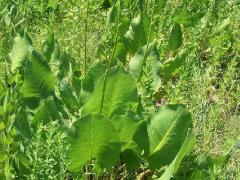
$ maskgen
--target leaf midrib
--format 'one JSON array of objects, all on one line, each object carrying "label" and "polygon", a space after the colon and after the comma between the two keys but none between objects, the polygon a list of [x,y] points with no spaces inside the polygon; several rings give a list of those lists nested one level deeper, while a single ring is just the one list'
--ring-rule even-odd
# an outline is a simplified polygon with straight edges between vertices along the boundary
[{"label": "leaf midrib", "polygon": [[155,154],[162,149],[167,142],[168,142],[168,138],[170,135],[173,129],[178,124],[178,120],[181,114],[181,112],[178,112],[178,113],[175,117],[173,122],[171,126],[167,131],[163,137],[160,142],[149,156],[151,156]]}]

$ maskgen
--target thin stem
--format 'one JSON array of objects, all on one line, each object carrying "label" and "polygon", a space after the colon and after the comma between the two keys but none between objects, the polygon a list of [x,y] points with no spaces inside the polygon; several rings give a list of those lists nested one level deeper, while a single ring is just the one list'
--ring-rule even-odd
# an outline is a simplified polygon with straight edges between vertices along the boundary
[{"label": "thin stem", "polygon": [[88,30],[88,22],[89,6],[89,0],[87,0],[86,9],[85,25],[84,40],[84,71],[85,75],[87,71],[87,46]]},{"label": "thin stem", "polygon": [[103,106],[103,104],[105,96],[106,86],[107,82],[107,78],[112,62],[113,59],[115,54],[117,42],[118,40],[119,30],[120,24],[121,8],[121,0],[119,2],[119,9],[117,19],[117,30],[114,42],[114,47],[108,63],[106,71],[104,77],[103,91],[101,101],[100,110],[100,114],[102,114]]},{"label": "thin stem", "polygon": [[151,34],[152,28],[153,19],[156,3],[156,2],[155,0],[153,7],[152,13],[151,15],[150,26],[147,39],[147,46],[145,51],[144,54],[143,62],[140,68],[140,70],[137,80],[137,82],[139,82],[142,74],[143,68],[144,67],[146,58],[148,53],[150,41]]}]

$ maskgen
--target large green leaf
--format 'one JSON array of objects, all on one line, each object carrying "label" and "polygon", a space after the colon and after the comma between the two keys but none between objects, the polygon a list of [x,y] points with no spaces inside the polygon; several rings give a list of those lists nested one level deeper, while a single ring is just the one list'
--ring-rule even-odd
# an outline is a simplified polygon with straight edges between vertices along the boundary
[{"label": "large green leaf", "polygon": [[192,131],[190,130],[187,135],[177,155],[172,162],[167,168],[161,177],[160,180],[170,180],[175,172],[177,172],[178,169],[183,159],[187,154],[191,152],[194,147],[194,146],[196,143],[196,138]]},{"label": "large green leaf", "polygon": [[[132,54],[135,54],[139,48],[148,43],[148,37],[151,24],[150,18],[146,14],[142,14],[140,15],[139,15],[132,20],[128,31],[126,32],[125,37],[127,39],[127,43],[130,50],[131,50]],[[153,33],[151,30],[149,41],[153,41]]]},{"label": "large green leaf", "polygon": [[27,37],[26,35],[22,36],[19,34],[14,38],[14,42],[12,50],[10,54],[10,58],[12,62],[11,70],[14,71],[18,68],[21,67],[23,63],[26,59],[31,53],[33,49],[32,45],[31,45],[30,41]]},{"label": "large green leaf", "polygon": [[84,165],[91,160],[95,158],[97,169],[101,169],[105,168],[110,169],[115,163],[119,157],[120,153],[121,144],[120,139],[114,127],[110,121],[101,115],[89,115],[75,122],[72,127],[72,131],[69,135],[69,142],[71,146],[69,154],[69,158],[71,162],[68,168],[71,171],[81,171]]},{"label": "large green leaf", "polygon": [[112,120],[113,123],[116,129],[119,134],[121,141],[123,144],[128,143],[133,140],[133,138],[136,133],[144,122],[144,121],[139,120],[139,118],[136,114],[129,112],[125,115],[118,115],[113,117]]},{"label": "large green leaf", "polygon": [[160,68],[160,55],[155,43],[153,42],[152,44],[151,42],[147,48],[147,45],[146,45],[140,48],[130,61],[129,65],[129,69],[132,74],[137,78],[140,74],[140,72],[145,64],[146,64],[146,60],[150,65],[151,63],[151,75],[157,76]]},{"label": "large green leaf", "polygon": [[24,99],[25,98],[38,98],[42,97],[43,98],[48,97],[48,96],[53,94],[55,86],[55,82],[54,77],[46,60],[41,54],[35,51],[33,51],[31,56],[31,60],[26,63],[25,71],[24,76],[24,80],[23,84],[21,88],[21,93]]},{"label": "large green leaf", "polygon": [[[138,104],[138,96],[137,89],[134,78],[128,73],[126,72],[122,66],[116,66],[112,68],[111,68],[109,73],[108,74],[106,82],[105,97],[104,95],[102,114],[108,117],[114,115],[121,115],[125,114],[126,110],[131,109],[136,109]],[[93,92],[93,94],[89,100],[85,105],[82,110],[82,116],[84,116],[91,113],[96,114],[100,112],[100,108],[102,99],[104,83],[104,76],[103,76],[99,79],[97,84]]]},{"label": "large green leaf", "polygon": [[57,120],[61,121],[61,117],[59,113],[55,102],[53,97],[50,97],[45,100],[44,99],[41,105],[40,105],[38,109],[37,109],[32,121],[34,125],[35,124],[36,125],[40,123],[46,124],[51,121]]},{"label": "large green leaf", "polygon": [[159,110],[151,119],[150,123],[148,127],[148,132],[150,143],[150,151],[149,160],[151,168],[159,168],[170,163],[175,157],[179,151],[186,136],[188,130],[192,125],[191,115],[190,114],[183,105],[163,105]]}]

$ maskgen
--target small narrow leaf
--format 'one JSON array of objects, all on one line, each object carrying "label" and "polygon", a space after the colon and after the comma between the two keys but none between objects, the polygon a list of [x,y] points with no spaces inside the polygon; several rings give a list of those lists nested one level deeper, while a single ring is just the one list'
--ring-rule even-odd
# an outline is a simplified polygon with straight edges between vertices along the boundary
[{"label": "small narrow leaf", "polygon": [[226,19],[220,23],[220,25],[216,27],[215,32],[214,30],[213,35],[216,35],[223,31],[229,27],[231,21],[230,18],[228,18]]},{"label": "small narrow leaf", "polygon": [[56,10],[58,6],[58,1],[60,0],[49,0],[48,3],[48,7],[50,8],[54,8],[52,9]]},{"label": "small narrow leaf", "polygon": [[179,48],[182,44],[182,35],[181,26],[179,24],[175,24],[173,27],[173,28],[169,36],[168,43],[168,48],[171,50],[175,50]]},{"label": "small narrow leaf", "polygon": [[43,48],[43,53],[45,56],[48,62],[52,60],[52,59],[57,60],[58,60],[58,59],[60,55],[59,52],[60,54],[59,46],[57,40],[56,41],[55,36],[53,32],[50,32],[48,36],[48,37],[44,43]]},{"label": "small narrow leaf", "polygon": [[162,11],[163,13],[163,8],[164,8],[167,2],[167,0],[155,0],[156,6],[157,7],[156,10],[161,13]]},{"label": "small narrow leaf", "polygon": [[188,48],[180,50],[175,58],[175,59],[168,61],[162,64],[162,74],[164,78],[164,79],[168,80],[170,77],[175,75],[178,71],[182,65],[184,65],[185,62],[188,54],[192,51],[193,48],[191,47]]},{"label": "small narrow leaf", "polygon": [[112,24],[114,24],[117,17],[117,8],[114,6],[110,8],[107,14],[107,18],[106,23],[109,28]]},{"label": "small narrow leaf", "polygon": [[5,160],[9,158],[9,157],[8,153],[0,151],[0,163],[4,162]]},{"label": "small narrow leaf", "polygon": [[[4,122],[0,122],[0,131],[2,131],[5,127],[5,126]],[[1,112],[0,114],[1,116]]]}]

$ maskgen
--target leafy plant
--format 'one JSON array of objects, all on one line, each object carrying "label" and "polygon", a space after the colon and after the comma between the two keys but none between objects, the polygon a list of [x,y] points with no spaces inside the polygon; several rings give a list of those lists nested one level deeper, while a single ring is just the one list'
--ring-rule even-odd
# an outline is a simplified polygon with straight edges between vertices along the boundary
[{"label": "leafy plant", "polygon": [[[186,162],[193,166],[187,172],[190,179],[210,177],[214,178],[217,168],[227,162],[233,150],[225,155],[214,158],[207,155],[196,154],[193,150],[197,141],[193,128],[192,118],[185,105],[179,104],[155,104],[155,98],[158,94],[161,85],[176,78],[188,61],[188,57],[196,51],[196,45],[192,43],[185,44],[185,34],[188,29],[197,25],[205,13],[197,12],[184,7],[184,1],[179,8],[171,11],[171,19],[165,22],[159,22],[169,5],[169,1],[149,1],[135,0],[120,1],[101,1],[100,6],[101,11],[107,10],[107,36],[103,38],[98,49],[98,60],[90,65],[87,61],[90,50],[87,46],[88,32],[88,19],[91,3],[87,2],[86,7],[84,48],[84,66],[66,51],[62,51],[53,32],[49,33],[40,50],[34,47],[32,41],[26,31],[22,31],[15,37],[10,55],[10,66],[5,66],[5,76],[0,85],[0,175],[2,179],[24,178],[37,179],[46,178],[50,179],[81,178],[95,178],[116,179],[116,177],[134,179],[157,178],[165,180],[173,178],[181,179],[187,167]],[[59,1],[40,1],[40,14],[45,14],[48,8],[53,8],[57,12]],[[226,19],[213,32],[214,37],[229,26],[230,20]],[[163,42],[158,38],[159,26],[161,30],[167,29],[168,33]]]},{"label": "leafy plant", "polygon": [[[58,77],[52,73],[53,64],[49,65],[49,52],[47,56],[34,50],[26,52],[21,61],[25,59],[25,63],[14,67],[15,72],[21,76],[20,80],[15,79],[16,84],[19,84],[17,96],[22,100],[18,107],[25,111],[21,111],[22,115],[26,117],[30,115],[29,120],[26,125],[31,127],[33,134],[41,123],[46,124],[59,120],[65,129],[69,129],[67,141],[70,145],[70,149],[68,157],[70,161],[67,169],[73,172],[76,171],[83,173],[83,167],[94,160],[94,166],[90,168],[91,172],[96,172],[98,176],[105,170],[110,170],[118,162],[126,163],[127,169],[132,170],[139,168],[141,163],[147,163],[149,168],[153,171],[171,163],[170,169],[174,166],[173,170],[169,170],[163,175],[176,172],[178,166],[185,155],[193,148],[194,140],[187,140],[194,138],[194,135],[190,135],[188,129],[191,128],[191,118],[185,107],[181,105],[166,105],[161,107],[157,112],[152,115],[143,116],[144,109],[140,108],[140,99],[134,77],[121,65],[115,65],[109,68],[108,73],[100,72],[89,71],[93,77],[92,81],[97,78],[95,74],[101,75],[98,81],[93,84],[93,90],[90,94],[88,100],[81,105],[77,103],[77,99],[81,98],[81,89],[79,94],[75,89],[65,90],[65,86],[60,85],[63,78],[68,83],[67,86],[71,86],[74,81],[69,81],[63,77]],[[66,119],[61,118],[65,115],[70,119],[74,119],[72,127],[68,128]],[[20,155],[16,157],[18,161],[29,168],[30,167]],[[24,127],[16,126],[20,134],[24,133]],[[140,143],[143,138],[150,147],[145,147]],[[190,146],[186,153],[182,152],[185,146]],[[13,48],[12,54],[16,54],[19,49]],[[82,108],[80,113],[74,106]],[[18,45],[19,41],[15,41],[14,47]],[[127,159],[130,154],[135,158]],[[92,67],[96,70],[101,70],[96,68],[97,64]],[[84,78],[91,76],[88,73]],[[66,99],[69,96],[74,100]],[[64,103],[65,110],[61,108]],[[68,74],[71,69],[66,69]],[[104,99],[101,98],[104,92]],[[33,138],[30,133],[30,140]],[[57,64],[61,67],[61,62]],[[26,121],[24,118],[20,121]],[[61,57],[58,61],[62,61]]]}]

